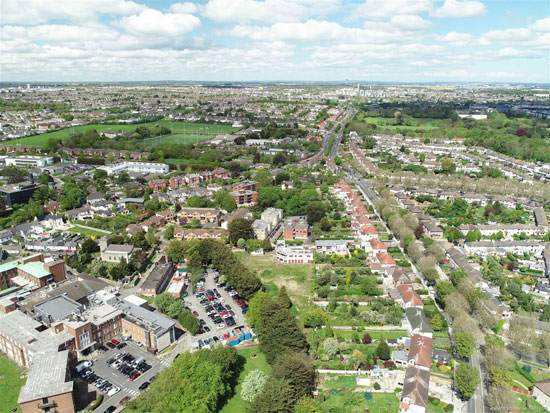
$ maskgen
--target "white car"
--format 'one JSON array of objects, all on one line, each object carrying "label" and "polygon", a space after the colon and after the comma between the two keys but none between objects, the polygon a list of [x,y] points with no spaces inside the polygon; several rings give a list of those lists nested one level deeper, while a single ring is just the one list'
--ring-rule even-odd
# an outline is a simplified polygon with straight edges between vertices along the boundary
[{"label": "white car", "polygon": [[119,392],[120,390],[121,389],[117,387],[113,387],[107,394],[109,397],[113,396]]},{"label": "white car", "polygon": [[225,324],[221,323],[217,325],[218,330],[219,329],[221,329],[225,328]]}]

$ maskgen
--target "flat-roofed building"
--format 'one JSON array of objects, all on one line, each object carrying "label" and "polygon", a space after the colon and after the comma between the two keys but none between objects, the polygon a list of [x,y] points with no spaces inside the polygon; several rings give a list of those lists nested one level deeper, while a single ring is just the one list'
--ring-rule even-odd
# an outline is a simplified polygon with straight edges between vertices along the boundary
[{"label": "flat-roofed building", "polygon": [[69,360],[69,351],[63,351],[57,352],[52,350],[46,352],[40,353],[33,363],[27,376],[26,384],[22,387],[18,398],[18,402],[22,413],[44,413],[48,412],[67,413],[71,413],[75,412],[75,407],[73,397],[73,383],[70,379],[70,374],[68,366]]},{"label": "flat-roofed building", "polygon": [[41,353],[53,349],[57,351],[64,350],[72,350],[74,345],[73,338],[70,334],[62,330],[58,330],[49,329],[41,323],[24,314],[20,311],[16,310],[5,314],[0,313],[0,351],[16,363],[21,366],[28,368],[36,357]]},{"label": "flat-roofed building", "polygon": [[119,163],[106,166],[102,166],[98,168],[106,171],[108,175],[118,175],[123,172],[130,173],[153,174],[165,174],[169,172],[169,166],[163,163],[141,162],[123,162]]},{"label": "flat-roofed building", "polygon": [[54,158],[47,156],[20,155],[18,156],[10,156],[5,158],[4,161],[6,166],[30,166],[40,168],[54,163]]},{"label": "flat-roofed building", "polygon": [[7,208],[12,208],[16,204],[26,204],[32,197],[34,193],[41,185],[36,184],[32,182],[27,181],[1,187],[0,188],[0,195],[5,199],[5,203]]},{"label": "flat-roofed building", "polygon": [[119,301],[115,306],[124,313],[122,320],[122,327],[124,336],[131,336],[133,340],[140,342],[148,349],[153,352],[161,351],[171,345],[175,340],[175,323],[174,321],[155,312],[153,312],[125,301]]}]

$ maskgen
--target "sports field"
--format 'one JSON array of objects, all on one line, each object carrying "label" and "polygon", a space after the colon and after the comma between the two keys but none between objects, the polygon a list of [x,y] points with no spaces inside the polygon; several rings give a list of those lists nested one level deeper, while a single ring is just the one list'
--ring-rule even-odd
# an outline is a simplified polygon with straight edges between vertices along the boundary
[{"label": "sports field", "polygon": [[141,123],[137,124],[95,125],[85,125],[42,134],[8,141],[0,142],[0,145],[14,146],[18,145],[45,146],[50,138],[55,138],[64,140],[73,133],[94,129],[99,133],[107,131],[111,131],[115,132],[133,130],[140,126],[145,126],[151,128],[162,126],[168,127],[172,130],[172,134],[156,138],[151,138],[146,143],[153,145],[160,143],[182,143],[199,142],[213,138],[217,135],[222,134],[230,134],[238,129],[229,125],[209,124],[187,122],[163,120],[155,122]]}]

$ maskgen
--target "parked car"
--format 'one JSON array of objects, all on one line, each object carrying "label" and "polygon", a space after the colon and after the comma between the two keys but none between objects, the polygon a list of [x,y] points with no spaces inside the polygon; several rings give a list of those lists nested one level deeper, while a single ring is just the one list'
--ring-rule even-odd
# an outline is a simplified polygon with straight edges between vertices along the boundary
[{"label": "parked car", "polygon": [[111,349],[114,349],[116,346],[110,342],[107,342],[106,345],[108,347]]},{"label": "parked car", "polygon": [[110,406],[103,412],[106,413],[112,413],[117,409],[116,407],[111,405],[112,406]]},{"label": "parked car", "polygon": [[116,339],[112,339],[111,342],[113,344],[116,346],[121,343],[117,340]]},{"label": "parked car", "polygon": [[141,374],[142,373],[136,372],[134,373],[128,378],[132,381],[138,378]]},{"label": "parked car", "polygon": [[129,396],[125,396],[119,403],[121,405],[125,404],[130,398]]},{"label": "parked car", "polygon": [[125,347],[126,345],[127,344],[123,342],[119,344],[116,346],[117,349],[121,349]]},{"label": "parked car", "polygon": [[149,382],[145,382],[143,383],[137,388],[141,391],[147,389],[148,385],[149,387]]},{"label": "parked car", "polygon": [[198,318],[199,316],[198,312],[195,310],[192,312],[194,316]]}]

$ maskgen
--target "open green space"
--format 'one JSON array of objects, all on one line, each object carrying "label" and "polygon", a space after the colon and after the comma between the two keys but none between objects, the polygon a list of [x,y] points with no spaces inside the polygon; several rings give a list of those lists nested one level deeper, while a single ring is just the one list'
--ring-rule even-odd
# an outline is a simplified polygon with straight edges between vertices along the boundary
[{"label": "open green space", "polygon": [[119,132],[122,131],[134,131],[138,126],[143,126],[151,128],[157,126],[164,126],[172,129],[172,134],[153,138],[149,141],[152,146],[158,143],[187,143],[207,140],[213,138],[219,134],[229,134],[238,129],[228,125],[209,124],[186,122],[163,120],[155,122],[151,122],[132,124],[96,124],[79,126],[13,140],[0,142],[1,145],[13,146],[18,145],[45,146],[50,138],[55,138],[64,140],[72,134],[78,132],[84,132],[94,129],[99,133],[107,131]]},{"label": "open green space", "polygon": [[394,393],[382,393],[372,392],[372,399],[368,400],[365,397],[365,391],[356,391],[355,376],[339,376],[337,377],[329,375],[322,377],[321,383],[319,387],[320,399],[323,400],[320,407],[323,412],[347,412],[354,413],[365,412],[368,404],[371,413],[386,412],[384,413],[397,412],[399,409],[399,400]]},{"label": "open green space", "polygon": [[68,229],[67,231],[73,233],[77,233],[83,236],[86,236],[96,238],[100,238],[107,235],[99,231],[96,231],[89,229],[75,226]]},{"label": "open green space", "polygon": [[17,402],[21,387],[25,384],[25,379],[20,377],[22,374],[18,367],[5,358],[0,357],[0,389],[3,389],[0,393],[0,411],[10,412],[12,408],[18,407]]},{"label": "open green space", "polygon": [[[259,347],[255,347],[239,350],[238,349],[238,354],[246,359],[243,370],[239,377],[238,384],[235,390],[235,393],[231,399],[229,399],[220,412],[223,413],[244,412],[249,404],[249,403],[242,399],[240,395],[243,381],[249,372],[253,370],[258,369],[269,375],[269,373],[271,368],[265,359],[265,356],[259,351]],[[252,358],[253,354],[257,357]]]},{"label": "open green space", "polygon": [[272,282],[278,287],[285,286],[292,301],[298,303],[305,303],[308,299],[310,293],[310,289],[313,265],[312,264],[296,265],[288,265],[280,264],[275,261],[274,252],[267,253],[262,256],[252,256],[247,253],[241,253],[237,252],[236,254],[251,271],[256,272],[264,284]]}]

